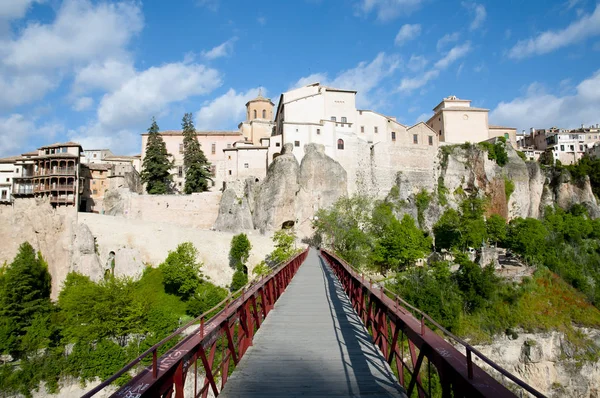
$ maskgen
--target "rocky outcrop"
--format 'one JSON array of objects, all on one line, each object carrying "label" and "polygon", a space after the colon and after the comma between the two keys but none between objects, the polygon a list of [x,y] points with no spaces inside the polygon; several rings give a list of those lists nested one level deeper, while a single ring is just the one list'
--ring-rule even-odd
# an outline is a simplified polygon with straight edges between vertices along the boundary
[{"label": "rocky outcrop", "polygon": [[52,279],[52,297],[56,298],[61,285],[70,268],[72,245],[73,230],[76,223],[77,213],[75,207],[66,207],[52,208],[48,200],[31,198],[16,199],[12,206],[0,206],[0,257],[0,264],[5,262],[10,263],[18,251],[19,246],[24,242],[28,242],[37,250],[41,252],[48,264]]},{"label": "rocky outcrop", "polygon": [[[514,338],[506,336],[498,336],[492,344],[475,346],[478,350],[502,367],[528,383],[548,397],[600,397],[600,361],[592,359],[586,352],[590,350],[597,353],[600,349],[600,330],[580,328],[577,332],[585,342],[578,347],[571,343],[564,333],[556,331],[544,333],[525,333],[513,334]],[[495,374],[490,368],[475,356],[475,364]]]},{"label": "rocky outcrop", "polygon": [[89,276],[92,280],[97,281],[101,280],[103,278],[104,274],[103,268],[96,252],[96,242],[89,228],[86,224],[78,224],[75,229],[73,243],[73,254],[71,258],[71,262],[70,271],[77,272]]},{"label": "rocky outcrop", "polygon": [[296,225],[301,235],[310,235],[312,217],[318,209],[330,207],[340,196],[347,195],[347,174],[343,167],[325,154],[323,144],[309,144],[305,146],[305,155],[300,166],[292,152],[293,148],[292,144],[285,144],[281,155],[277,157],[269,167],[266,178],[259,184],[252,178],[247,179],[242,183],[233,183],[224,193],[221,201],[218,218],[214,228],[223,231],[233,231],[257,229],[263,233],[279,229],[284,225]]}]

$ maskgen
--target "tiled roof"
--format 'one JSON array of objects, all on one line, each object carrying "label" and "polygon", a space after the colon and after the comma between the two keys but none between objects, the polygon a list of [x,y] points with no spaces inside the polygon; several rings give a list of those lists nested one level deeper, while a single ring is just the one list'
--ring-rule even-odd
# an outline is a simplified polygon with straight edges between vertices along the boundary
[{"label": "tiled roof", "polygon": [[66,142],[64,143],[56,143],[51,145],[43,146],[39,149],[51,148],[60,147],[69,147],[76,146],[80,147],[82,146],[78,143],[74,142]]},{"label": "tiled roof", "polygon": [[100,170],[104,171],[108,170],[112,168],[112,165],[99,163],[90,163],[85,165],[91,170]]}]

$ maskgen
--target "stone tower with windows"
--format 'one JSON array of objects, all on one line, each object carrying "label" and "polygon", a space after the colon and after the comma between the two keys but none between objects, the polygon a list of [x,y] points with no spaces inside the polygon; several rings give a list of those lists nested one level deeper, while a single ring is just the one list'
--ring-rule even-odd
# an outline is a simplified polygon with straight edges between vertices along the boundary
[{"label": "stone tower with windows", "polygon": [[239,124],[239,127],[243,134],[246,141],[251,142],[255,145],[260,145],[261,138],[271,137],[273,122],[274,104],[270,99],[262,96],[262,91],[259,91],[259,95],[246,103],[246,121]]}]

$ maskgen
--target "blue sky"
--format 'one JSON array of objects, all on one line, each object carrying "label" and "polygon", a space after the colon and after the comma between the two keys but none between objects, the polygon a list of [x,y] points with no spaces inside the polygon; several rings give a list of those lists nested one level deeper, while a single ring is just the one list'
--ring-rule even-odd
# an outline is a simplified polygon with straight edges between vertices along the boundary
[{"label": "blue sky", "polygon": [[154,114],[161,129],[177,129],[185,112],[194,112],[197,129],[233,130],[244,117],[244,103],[262,90],[276,102],[282,91],[317,81],[337,87],[358,90],[358,107],[392,115],[408,126],[431,115],[431,109],[445,96],[452,95],[473,100],[473,105],[491,109],[490,123],[526,129],[530,127],[568,127],[600,123],[600,4],[593,0],[528,1],[354,0],[301,0],[252,2],[237,0],[119,1],[59,0],[1,0],[0,5],[0,157],[17,154],[50,142],[76,140],[88,149],[106,147],[123,154],[140,153],[140,133],[147,129]]}]

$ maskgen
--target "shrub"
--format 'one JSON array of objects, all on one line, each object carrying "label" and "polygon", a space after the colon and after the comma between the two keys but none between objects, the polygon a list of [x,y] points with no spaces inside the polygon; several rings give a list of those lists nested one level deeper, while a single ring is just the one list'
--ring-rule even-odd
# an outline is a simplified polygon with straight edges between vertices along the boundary
[{"label": "shrub", "polygon": [[165,289],[167,293],[175,294],[185,299],[189,298],[193,294],[201,279],[201,275],[200,271],[202,264],[197,262],[196,258],[198,253],[196,249],[191,242],[179,244],[175,251],[170,251],[167,258],[159,267],[163,273]]},{"label": "shrub", "polygon": [[237,291],[248,283],[248,278],[247,274],[242,271],[244,270],[239,269],[234,272],[232,279],[231,285],[230,286],[230,290],[233,292]]},{"label": "shrub", "polygon": [[236,269],[245,264],[248,259],[250,251],[252,247],[250,242],[246,234],[242,233],[233,237],[231,241],[231,246],[229,254],[230,266]]}]

